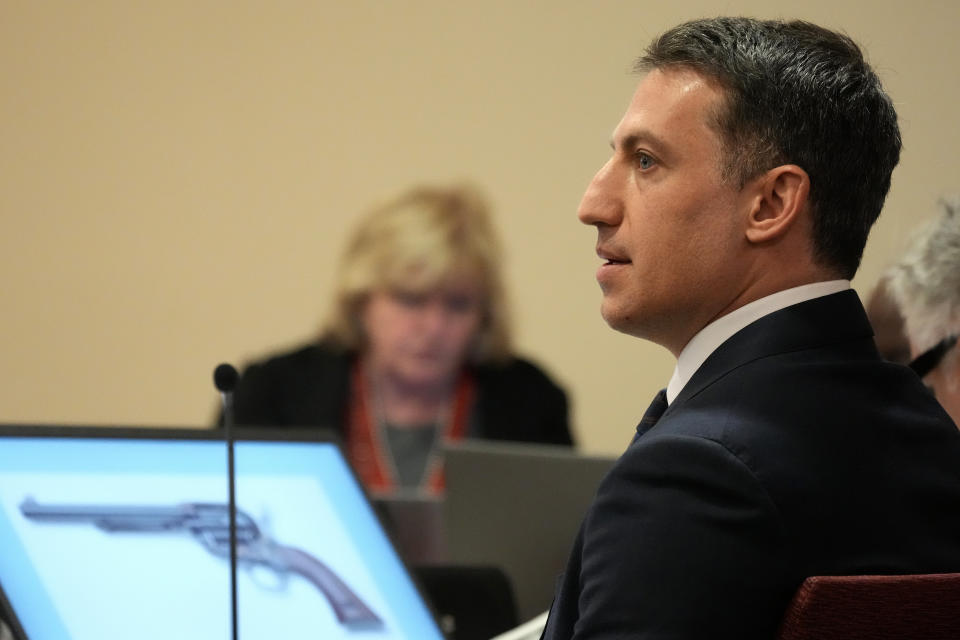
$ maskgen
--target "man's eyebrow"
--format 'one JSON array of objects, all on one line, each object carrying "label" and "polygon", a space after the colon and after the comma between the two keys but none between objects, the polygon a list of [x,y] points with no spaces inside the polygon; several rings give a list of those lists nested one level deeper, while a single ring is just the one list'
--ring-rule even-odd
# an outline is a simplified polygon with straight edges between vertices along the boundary
[{"label": "man's eyebrow", "polygon": [[[639,130],[623,137],[620,141],[620,149],[630,150],[644,143],[650,144],[659,150],[665,149],[668,145],[660,138],[648,130]],[[616,151],[618,147],[615,137],[611,137],[609,143],[612,150]]]}]

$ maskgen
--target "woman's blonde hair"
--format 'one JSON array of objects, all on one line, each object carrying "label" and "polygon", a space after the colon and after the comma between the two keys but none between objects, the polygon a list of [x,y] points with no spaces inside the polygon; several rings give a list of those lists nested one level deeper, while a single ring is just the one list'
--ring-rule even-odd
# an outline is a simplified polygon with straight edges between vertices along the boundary
[{"label": "woman's blonde hair", "polygon": [[486,201],[474,187],[462,185],[449,188],[424,186],[416,187],[371,210],[357,227],[342,257],[333,308],[325,328],[325,336],[346,349],[359,350],[364,349],[365,339],[359,318],[362,306],[370,294],[377,291],[427,292],[463,277],[468,277],[480,286],[482,315],[481,328],[469,355],[472,362],[503,360],[510,355],[510,335],[507,302],[500,269],[502,254],[499,240],[493,226]]}]

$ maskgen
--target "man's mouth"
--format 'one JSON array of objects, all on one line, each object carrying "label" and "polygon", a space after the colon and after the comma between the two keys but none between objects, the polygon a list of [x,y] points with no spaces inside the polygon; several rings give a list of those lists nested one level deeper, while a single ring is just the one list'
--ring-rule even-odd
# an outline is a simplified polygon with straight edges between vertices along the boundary
[{"label": "man's mouth", "polygon": [[619,254],[602,249],[598,249],[597,252],[598,257],[605,261],[603,265],[618,265],[631,263],[629,259]]}]

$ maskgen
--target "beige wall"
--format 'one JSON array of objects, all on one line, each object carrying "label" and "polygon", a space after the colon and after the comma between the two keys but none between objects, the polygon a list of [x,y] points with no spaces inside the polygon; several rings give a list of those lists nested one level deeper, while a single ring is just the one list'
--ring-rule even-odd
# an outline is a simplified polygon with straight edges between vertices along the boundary
[{"label": "beige wall", "polygon": [[748,0],[661,3],[565,0],[561,1],[233,2],[89,0],[81,3],[3,0],[0,14],[0,421],[198,425],[209,422],[216,400],[210,373],[218,361],[242,362],[312,335],[322,314],[344,234],[367,204],[415,181],[469,178],[489,190],[506,243],[519,346],[564,382],[574,399],[577,435],[589,451],[617,452],[625,445],[648,399],[669,377],[673,363],[666,350],[611,332],[599,318],[592,231],[579,225],[574,215],[583,187],[608,154],[607,141],[635,83],[627,69],[650,36],[679,21],[719,11],[769,17],[801,17],[843,29],[863,44],[901,111],[905,150],[886,211],[872,237],[856,286],[863,295],[918,221],[931,216],[937,196],[960,189],[954,154],[960,143],[957,120],[960,4],[952,1],[771,3]]}]

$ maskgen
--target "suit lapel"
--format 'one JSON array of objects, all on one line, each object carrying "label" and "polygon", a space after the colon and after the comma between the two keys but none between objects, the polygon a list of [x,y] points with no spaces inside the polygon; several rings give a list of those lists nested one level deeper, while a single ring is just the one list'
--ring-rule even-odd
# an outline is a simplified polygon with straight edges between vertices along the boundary
[{"label": "suit lapel", "polygon": [[713,352],[690,379],[664,415],[669,415],[672,409],[694,396],[718,379],[733,370],[755,360],[774,355],[815,348],[842,342],[872,339],[873,331],[857,293],[851,289],[789,306],[758,319],[732,336]]}]

